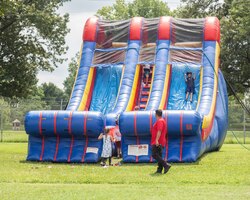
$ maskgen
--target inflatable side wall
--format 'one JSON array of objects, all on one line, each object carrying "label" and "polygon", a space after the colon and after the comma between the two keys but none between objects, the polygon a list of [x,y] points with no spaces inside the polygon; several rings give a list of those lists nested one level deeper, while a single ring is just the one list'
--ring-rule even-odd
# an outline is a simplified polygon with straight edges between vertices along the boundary
[{"label": "inflatable side wall", "polygon": [[104,123],[104,117],[102,113],[95,112],[61,111],[30,111],[25,118],[25,125],[27,134],[29,134],[29,140],[27,160],[34,161],[70,162],[97,162],[101,153],[102,141],[97,140],[98,135],[103,131]]}]

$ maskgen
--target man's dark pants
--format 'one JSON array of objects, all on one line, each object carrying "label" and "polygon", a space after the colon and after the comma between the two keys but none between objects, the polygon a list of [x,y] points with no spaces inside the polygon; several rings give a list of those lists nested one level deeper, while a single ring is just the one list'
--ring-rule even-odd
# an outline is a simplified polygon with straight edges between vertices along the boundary
[{"label": "man's dark pants", "polygon": [[162,153],[163,147],[161,145],[157,146],[156,145],[152,145],[152,156],[158,163],[158,165],[157,172],[161,173],[163,169],[163,166],[165,170],[168,166],[166,162],[166,160],[165,162],[162,158]]}]

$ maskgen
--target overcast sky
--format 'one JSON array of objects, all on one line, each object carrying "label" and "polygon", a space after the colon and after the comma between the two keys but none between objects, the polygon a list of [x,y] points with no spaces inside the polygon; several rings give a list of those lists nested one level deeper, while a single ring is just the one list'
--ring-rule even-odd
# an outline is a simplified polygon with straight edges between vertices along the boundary
[{"label": "overcast sky", "polygon": [[[68,28],[70,28],[70,33],[66,37],[66,43],[69,47],[68,53],[64,56],[69,60],[58,67],[60,68],[55,69],[52,73],[48,72],[39,72],[38,76],[39,84],[46,82],[51,82],[55,84],[60,88],[63,89],[63,82],[68,74],[67,69],[68,63],[72,57],[76,56],[75,55],[80,49],[82,38],[82,34],[84,25],[87,19],[95,14],[97,10],[105,6],[112,5],[116,0],[72,0],[69,2],[65,3],[63,7],[58,11],[62,14],[69,13],[70,20],[68,24]],[[180,4],[180,0],[163,0],[169,4],[170,9],[174,9]],[[126,0],[131,1],[133,0]]]}]

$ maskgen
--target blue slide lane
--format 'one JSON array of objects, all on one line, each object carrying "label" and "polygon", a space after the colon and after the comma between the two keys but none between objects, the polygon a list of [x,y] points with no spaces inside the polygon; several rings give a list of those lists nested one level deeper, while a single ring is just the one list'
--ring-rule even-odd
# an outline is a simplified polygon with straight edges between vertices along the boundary
[{"label": "blue slide lane", "polygon": [[133,86],[134,78],[136,69],[136,65],[138,64],[140,45],[141,47],[141,41],[133,40],[134,41],[129,41],[128,48],[126,55],[124,74],[124,75],[122,79],[120,90],[118,95],[116,104],[114,108],[110,113],[106,115],[106,125],[110,126],[111,125],[115,125],[115,121],[118,115],[125,111],[126,108],[128,104],[131,93]]},{"label": "blue slide lane", "polygon": [[159,106],[162,98],[162,94],[163,92],[166,74],[166,66],[168,63],[168,56],[169,50],[168,50],[170,43],[170,41],[168,40],[159,40],[157,46],[156,56],[155,63],[155,71],[152,85],[152,89],[146,110],[154,110],[158,109]]},{"label": "blue slide lane", "polygon": [[[193,64],[187,63],[172,63],[172,73],[170,87],[170,91],[168,105],[167,109],[170,110],[195,110],[196,108],[197,103],[199,94],[200,84],[200,71],[201,67],[202,66]],[[185,98],[186,83],[184,77],[184,73],[191,71],[196,76],[195,83],[195,91],[193,97],[193,101],[191,104],[189,100],[186,103]]]},{"label": "blue slide lane", "polygon": [[96,77],[95,84],[93,92],[92,99],[90,106],[90,111],[97,111],[101,112],[105,114],[110,112],[114,106],[117,96],[119,88],[121,78],[122,70],[123,65],[112,65],[108,66],[98,67],[96,70]]}]

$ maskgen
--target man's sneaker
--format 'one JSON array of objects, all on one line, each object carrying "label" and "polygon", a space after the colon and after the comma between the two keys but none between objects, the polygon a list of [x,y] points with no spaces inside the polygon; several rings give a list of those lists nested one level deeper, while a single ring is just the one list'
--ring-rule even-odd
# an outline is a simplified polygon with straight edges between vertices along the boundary
[{"label": "man's sneaker", "polygon": [[162,172],[161,171],[157,171],[153,174],[162,174]]},{"label": "man's sneaker", "polygon": [[168,163],[166,168],[164,168],[164,174],[166,174],[169,170],[171,168],[171,164],[170,166]]}]

